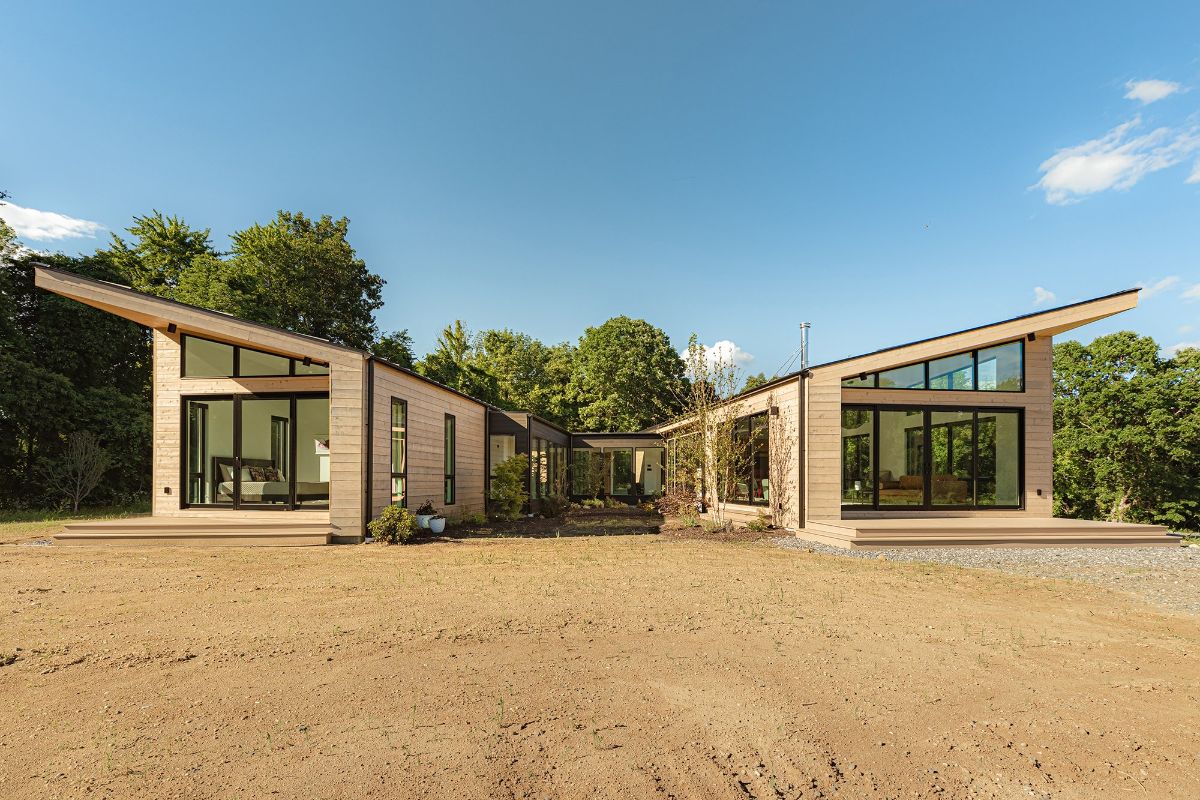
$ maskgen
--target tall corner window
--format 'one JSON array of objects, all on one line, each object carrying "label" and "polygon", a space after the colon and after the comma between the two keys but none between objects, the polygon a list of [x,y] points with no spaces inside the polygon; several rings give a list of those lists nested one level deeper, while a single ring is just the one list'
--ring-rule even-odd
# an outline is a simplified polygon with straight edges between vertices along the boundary
[{"label": "tall corner window", "polygon": [[391,418],[390,422],[391,432],[391,480],[390,503],[407,507],[407,401],[392,397],[391,404]]},{"label": "tall corner window", "polygon": [[444,441],[444,463],[445,467],[444,484],[444,503],[452,506],[455,502],[455,473],[456,461],[455,456],[456,436],[455,425],[456,421],[454,415],[446,414],[445,418]]},{"label": "tall corner window", "polygon": [[740,456],[739,473],[735,479],[728,498],[731,502],[755,505],[768,505],[770,495],[769,458],[769,416],[766,411],[736,420],[732,434]]},{"label": "tall corner window", "polygon": [[1017,392],[1024,391],[1024,341],[1017,341],[978,350],[978,377],[979,389],[987,391],[1010,391]]}]

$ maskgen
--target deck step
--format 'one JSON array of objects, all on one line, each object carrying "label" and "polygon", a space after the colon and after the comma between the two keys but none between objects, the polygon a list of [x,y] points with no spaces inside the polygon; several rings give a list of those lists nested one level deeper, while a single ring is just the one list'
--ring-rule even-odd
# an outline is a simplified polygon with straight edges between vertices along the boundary
[{"label": "deck step", "polygon": [[67,524],[53,539],[60,545],[109,545],[268,546],[307,546],[329,544],[333,529],[327,520],[281,520],[142,517],[125,520],[99,520]]},{"label": "deck step", "polygon": [[1164,527],[1155,525],[1106,523],[1060,519],[1002,518],[986,521],[979,519],[936,518],[922,521],[907,519],[893,521],[875,519],[810,522],[797,536],[841,547],[860,548],[968,546],[1015,547],[1142,546],[1178,546],[1180,540]]}]

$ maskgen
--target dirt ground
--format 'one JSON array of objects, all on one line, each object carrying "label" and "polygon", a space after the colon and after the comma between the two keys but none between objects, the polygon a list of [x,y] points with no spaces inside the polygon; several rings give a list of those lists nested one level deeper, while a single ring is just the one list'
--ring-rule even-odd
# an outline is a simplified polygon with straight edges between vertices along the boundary
[{"label": "dirt ground", "polygon": [[295,797],[829,798],[1200,797],[1199,617],[1169,614],[1096,586],[931,565],[855,559],[780,549],[764,542],[721,542],[650,535],[445,540],[402,547],[103,549],[0,545],[0,665],[0,713],[0,797],[226,798]]}]

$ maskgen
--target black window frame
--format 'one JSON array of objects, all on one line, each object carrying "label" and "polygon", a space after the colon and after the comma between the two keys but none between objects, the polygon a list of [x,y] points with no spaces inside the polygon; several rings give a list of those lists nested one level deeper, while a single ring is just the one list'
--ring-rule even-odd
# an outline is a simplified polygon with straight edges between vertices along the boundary
[{"label": "black window frame", "polygon": [[[924,513],[932,511],[1022,511],[1026,509],[1026,409],[1022,406],[919,404],[891,404],[847,403],[841,405],[841,412],[852,408],[872,412],[872,450],[871,454],[872,502],[849,505],[841,503],[841,512],[913,512]],[[890,505],[881,503],[879,497],[880,411],[915,411],[922,412],[924,493],[921,505]],[[970,504],[933,504],[932,499],[933,485],[932,424],[931,420],[933,412],[972,412],[972,483]],[[1018,502],[1014,505],[978,505],[978,490],[979,434],[979,415],[998,412],[1017,414]],[[839,476],[844,473],[844,447],[839,443]],[[839,477],[839,502],[843,490]]]},{"label": "black window frame", "polygon": [[[298,504],[295,474],[298,456],[297,427],[294,423],[297,417],[297,401],[303,399],[323,399],[330,402],[330,393],[319,391],[301,391],[297,392],[254,392],[199,394],[181,393],[180,398],[180,415],[182,438],[180,442],[180,479],[179,510],[192,508],[234,510],[322,512],[328,513],[332,504],[332,491],[324,506]],[[245,503],[241,501],[241,469],[236,467],[233,472],[234,502],[229,504],[188,502],[188,483],[194,476],[189,473],[187,437],[189,433],[188,414],[189,403],[232,401],[233,427],[232,433],[234,450],[239,460],[242,437],[242,420],[241,403],[246,400],[284,399],[289,399],[289,463],[289,498],[287,503]],[[205,460],[209,458],[206,449]]]},{"label": "black window frame", "polygon": [[738,424],[747,420],[746,439],[747,446],[752,448],[758,427],[756,421],[760,419],[765,436],[764,441],[768,456],[766,475],[758,476],[752,452],[747,485],[750,499],[744,501],[726,497],[725,502],[733,505],[757,507],[769,507],[769,496],[759,500],[754,499],[754,487],[756,479],[763,478],[767,479],[769,488],[770,472],[770,409],[762,411],[740,417],[735,420],[732,434],[736,441],[738,437]]},{"label": "black window frame", "polygon": [[[408,492],[407,470],[408,462],[408,431],[409,427],[408,404],[407,400],[392,395],[389,405],[389,470],[395,465],[395,410],[398,405],[403,408],[404,424],[403,439],[405,451],[403,462],[404,469],[400,472],[390,471],[391,479],[389,486],[389,504],[407,508]],[[397,477],[403,481],[403,492],[399,503],[395,502],[393,488]]]},{"label": "black window frame", "polygon": [[[180,338],[180,377],[186,379],[252,378],[307,377],[328,377],[330,369],[329,363],[309,358],[310,365],[321,366],[327,369],[325,373],[296,373],[297,364],[304,360],[267,351],[235,344],[189,333],[181,333]],[[233,348],[233,366],[231,375],[187,375],[187,341],[192,338]],[[252,352],[288,360],[288,371],[284,373],[260,374],[241,374],[241,353],[242,349]]]},{"label": "black window frame", "polygon": [[[891,391],[972,392],[990,394],[1013,394],[1026,392],[1027,379],[1026,338],[1017,338],[967,350],[954,352],[930,358],[923,361],[896,365],[870,373],[860,373],[842,377],[840,385],[844,389],[879,389]],[[979,352],[1005,346],[1017,343],[1020,347],[1021,363],[1021,389],[981,389],[979,379]],[[932,362],[970,353],[972,361],[972,389],[936,388],[931,385],[930,366]],[[881,373],[912,366],[919,365],[923,366],[924,378],[923,385],[918,387],[893,386],[879,387],[879,377]],[[871,385],[847,385],[845,381],[866,380]]]},{"label": "black window frame", "polygon": [[443,499],[444,505],[456,505],[456,416],[446,413],[444,420],[444,465],[445,469],[444,484],[444,495]]}]

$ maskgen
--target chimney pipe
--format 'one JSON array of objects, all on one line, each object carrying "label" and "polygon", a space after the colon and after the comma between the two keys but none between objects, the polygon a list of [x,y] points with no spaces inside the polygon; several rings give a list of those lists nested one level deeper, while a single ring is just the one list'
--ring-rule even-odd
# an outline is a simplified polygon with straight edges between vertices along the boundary
[{"label": "chimney pipe", "polygon": [[809,369],[809,350],[808,345],[811,323],[802,321],[799,325],[800,329],[800,367],[801,371]]}]

